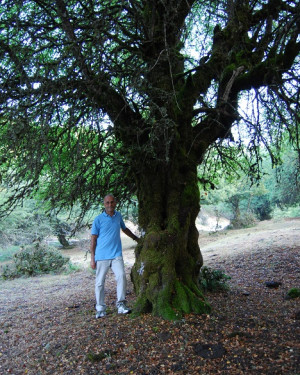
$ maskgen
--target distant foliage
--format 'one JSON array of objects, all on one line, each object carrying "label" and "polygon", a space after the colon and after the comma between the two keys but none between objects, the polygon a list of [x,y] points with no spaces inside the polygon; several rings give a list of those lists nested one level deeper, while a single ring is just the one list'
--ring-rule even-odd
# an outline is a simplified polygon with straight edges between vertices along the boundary
[{"label": "distant foliage", "polygon": [[227,283],[227,281],[231,279],[231,277],[227,275],[221,270],[216,270],[205,266],[201,268],[199,280],[199,284],[201,289],[205,292],[210,292],[223,291],[228,289],[229,287]]},{"label": "distant foliage", "polygon": [[282,163],[274,170],[270,177],[269,181],[268,188],[272,202],[282,209],[287,207],[296,206],[300,204],[300,158],[298,153],[290,148],[287,148],[283,153],[282,159]]},{"label": "distant foliage", "polygon": [[121,207],[120,206],[120,210],[124,219],[126,220],[130,220],[132,222],[136,224],[138,223],[138,203],[136,200],[132,199],[130,203]]},{"label": "distant foliage", "polygon": [[[75,232],[74,227],[71,223],[75,221],[74,217],[69,218],[68,214],[61,213],[58,215],[53,212],[46,212],[46,207],[37,199],[24,199],[22,205],[18,205],[7,217],[0,219],[0,250],[11,246],[24,246],[29,245],[38,239],[42,240],[49,236],[56,236],[58,240],[63,247],[68,247],[69,245],[68,238]],[[4,200],[6,195],[4,191],[1,191],[1,185],[0,188],[0,205]]]},{"label": "distant foliage", "polygon": [[[29,245],[38,238],[43,238],[52,233],[51,223],[41,207],[39,207],[37,202],[31,199],[24,200],[24,201],[22,206],[17,206],[9,216],[0,220],[0,247],[13,246],[22,246]],[[0,203],[4,198],[4,194],[0,192]]]},{"label": "distant foliage", "polygon": [[[256,181],[250,178],[241,170],[233,176],[219,175],[213,182],[213,190],[208,183],[202,185],[201,204],[213,207],[223,216],[228,217],[231,221],[231,228],[240,228],[253,226],[257,220],[269,220],[274,216],[274,211],[279,209],[284,210],[290,207],[299,207],[300,203],[300,174],[299,155],[291,147],[286,145],[282,151],[281,159],[276,167],[266,158],[262,159],[261,172],[260,178]],[[204,173],[200,168],[199,173]],[[241,165],[243,160],[238,161]]]},{"label": "distant foliage", "polygon": [[41,242],[37,242],[29,246],[22,249],[17,253],[13,257],[13,265],[10,266],[6,265],[3,269],[1,275],[3,279],[11,279],[23,276],[33,276],[41,274],[54,273],[58,272],[64,269],[65,265],[69,262],[69,258],[67,258],[61,255],[60,252],[40,243]]}]

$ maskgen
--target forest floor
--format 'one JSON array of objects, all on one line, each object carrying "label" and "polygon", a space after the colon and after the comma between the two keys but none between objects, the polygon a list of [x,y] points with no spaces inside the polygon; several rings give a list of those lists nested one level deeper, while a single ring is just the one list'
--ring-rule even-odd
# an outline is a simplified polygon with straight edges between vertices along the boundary
[{"label": "forest floor", "polygon": [[[115,285],[113,274],[109,274],[106,285],[108,314],[105,318],[95,320],[94,301],[94,273],[88,268],[89,260],[84,260],[89,241],[81,241],[75,248],[63,251],[76,264],[81,265],[81,270],[75,273],[60,275],[51,275],[0,282],[0,374],[120,374],[226,374],[230,375],[241,374],[300,374],[300,299],[286,299],[287,291],[293,287],[300,287],[300,218],[260,222],[256,227],[212,233],[201,232],[199,240],[206,266],[222,270],[231,278],[228,292],[210,293],[206,296],[212,307],[212,313],[203,315],[188,314],[181,321],[169,322],[147,314],[135,319],[129,315],[117,315],[115,305]],[[128,277],[128,306],[133,305],[135,299],[129,275],[134,259],[134,243],[123,237],[124,255]],[[265,282],[277,281],[282,284],[276,289],[267,288]]]}]

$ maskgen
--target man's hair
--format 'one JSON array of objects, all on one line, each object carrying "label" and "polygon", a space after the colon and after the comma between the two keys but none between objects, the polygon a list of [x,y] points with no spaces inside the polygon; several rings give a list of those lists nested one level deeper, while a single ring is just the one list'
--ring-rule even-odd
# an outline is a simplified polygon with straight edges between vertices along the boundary
[{"label": "man's hair", "polygon": [[111,197],[115,200],[113,201],[116,201],[116,199],[114,195],[110,193],[108,194],[104,197],[103,202],[107,197]]}]

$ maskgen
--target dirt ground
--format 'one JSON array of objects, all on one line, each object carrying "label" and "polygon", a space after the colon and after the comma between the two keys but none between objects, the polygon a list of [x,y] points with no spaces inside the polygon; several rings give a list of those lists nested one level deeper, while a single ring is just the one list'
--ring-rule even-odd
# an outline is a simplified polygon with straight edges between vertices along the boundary
[{"label": "dirt ground", "polygon": [[[79,242],[75,248],[63,251],[73,262],[82,268],[79,272],[63,275],[51,275],[0,282],[0,374],[206,374],[300,374],[299,316],[300,312],[299,299],[286,300],[286,292],[293,287],[300,287],[300,218],[263,221],[253,228],[216,232],[200,232],[199,241],[205,265],[222,270],[231,277],[228,293],[211,293],[206,296],[212,307],[212,314],[202,316],[189,314],[179,322],[166,322],[148,315],[133,319],[128,316],[117,316],[115,309],[115,287],[113,275],[109,275],[106,286],[107,292],[108,316],[104,319],[94,319],[93,271],[89,270],[89,257],[85,258],[89,240]],[[123,251],[129,281],[130,269],[134,262],[134,241],[123,237]],[[128,281],[128,305],[134,304],[133,287]],[[281,285],[275,289],[268,289],[264,283],[277,280]]]}]

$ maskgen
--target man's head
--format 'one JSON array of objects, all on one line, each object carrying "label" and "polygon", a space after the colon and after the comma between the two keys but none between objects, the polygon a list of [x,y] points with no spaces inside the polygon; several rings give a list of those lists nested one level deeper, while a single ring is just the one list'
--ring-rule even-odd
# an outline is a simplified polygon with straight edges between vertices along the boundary
[{"label": "man's head", "polygon": [[109,194],[104,197],[104,203],[105,211],[108,215],[112,216],[114,214],[116,205],[116,201],[115,197],[111,194]]}]

